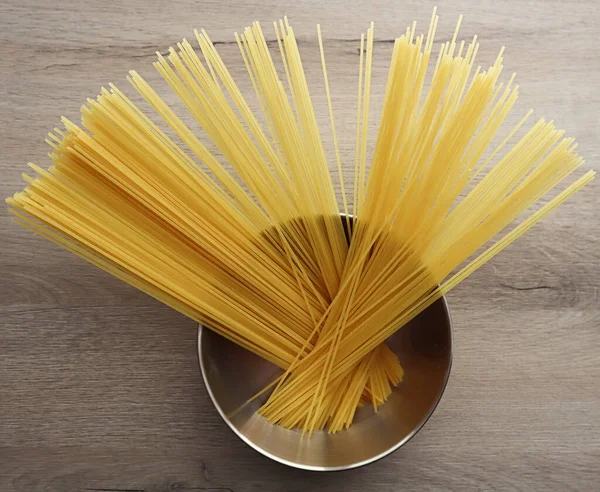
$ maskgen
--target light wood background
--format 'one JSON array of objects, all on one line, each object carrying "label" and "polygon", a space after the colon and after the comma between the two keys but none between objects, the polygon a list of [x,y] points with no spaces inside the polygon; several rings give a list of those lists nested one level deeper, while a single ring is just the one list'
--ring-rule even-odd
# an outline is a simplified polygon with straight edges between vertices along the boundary
[{"label": "light wood background", "polygon": [[[600,179],[587,188],[449,295],[455,327],[455,360],[448,389],[432,419],[413,441],[386,459],[360,470],[320,475],[288,469],[257,454],[234,436],[211,406],[196,365],[195,323],[12,224],[5,209],[0,213],[0,491],[6,491],[317,491],[478,490],[600,490],[600,218],[598,214]],[[133,67],[152,80],[154,52],[193,34],[193,28],[206,27],[242,87],[248,87],[232,34],[255,19],[268,23],[287,13],[299,36],[322,124],[327,126],[314,24],[322,22],[344,159],[351,163],[358,39],[370,20],[377,22],[373,115],[378,112],[392,40],[414,19],[424,28],[433,7],[426,2],[383,0],[365,2],[325,1],[210,0],[169,2],[158,0],[51,2],[44,0],[4,0],[0,6],[0,195],[6,197],[23,187],[19,176],[28,161],[47,164],[45,136],[63,114],[77,121],[79,106],[110,80],[125,88],[124,74]],[[441,18],[438,41],[448,40],[459,12],[465,14],[462,33],[468,39],[477,32],[482,43],[480,62],[489,63],[501,45],[506,45],[506,72],[516,71],[522,88],[514,119],[531,107],[576,136],[589,168],[600,162],[600,58],[596,44],[600,17],[595,0],[465,1],[439,2]]]}]

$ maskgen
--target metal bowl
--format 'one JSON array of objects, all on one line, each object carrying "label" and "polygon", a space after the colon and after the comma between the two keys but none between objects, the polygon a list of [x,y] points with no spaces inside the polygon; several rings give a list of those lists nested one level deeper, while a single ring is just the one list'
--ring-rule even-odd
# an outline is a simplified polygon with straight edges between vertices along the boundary
[{"label": "metal bowl", "polygon": [[255,412],[268,396],[259,398],[234,415],[235,410],[279,375],[280,369],[201,325],[198,330],[198,354],[200,367],[207,390],[217,410],[230,428],[248,445],[269,458],[292,467],[316,471],[333,471],[354,468],[371,463],[393,452],[413,437],[430,417],[442,396],[450,373],[452,358],[452,338],[450,314],[445,299],[441,298],[386,341],[398,356],[404,368],[404,379],[394,390],[386,403],[375,413],[369,404],[357,410],[353,425],[347,430],[334,434],[316,431],[310,439],[302,438],[300,430],[289,430],[269,423]]}]

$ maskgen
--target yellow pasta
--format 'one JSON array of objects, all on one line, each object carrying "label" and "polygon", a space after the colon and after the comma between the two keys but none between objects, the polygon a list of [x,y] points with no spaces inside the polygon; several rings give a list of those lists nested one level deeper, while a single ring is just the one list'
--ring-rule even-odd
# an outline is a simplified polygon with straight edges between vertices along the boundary
[{"label": "yellow pasta", "polygon": [[[401,363],[385,343],[386,339],[512,242],[595,177],[593,170],[584,174],[494,242],[489,243],[584,163],[575,152],[576,144],[550,122],[540,119],[517,141],[514,136],[526,123],[531,111],[513,128],[501,134],[501,126],[518,99],[513,77],[501,84],[503,50],[487,70],[475,66],[479,43],[458,41],[460,18],[453,37],[434,55],[434,39],[439,17],[434,12],[426,35],[418,35],[414,23],[395,41],[373,155],[367,155],[375,33],[373,23],[361,38],[354,156],[346,163],[340,151],[321,27],[316,27],[335,156],[326,155],[294,31],[287,19],[274,23],[275,50],[271,49],[258,22],[235,36],[265,123],[252,110],[205,31],[195,31],[201,57],[186,39],[153,64],[218,151],[218,157],[144,78],[132,70],[127,79],[163,122],[163,128],[113,84],[82,106],[81,127],[63,117],[64,130],[56,129],[48,138],[53,163],[47,170],[31,163],[35,176],[24,175],[27,187],[7,200],[16,222],[148,294],[282,368],[285,372],[264,391],[272,391],[260,412],[268,421],[309,434],[324,429],[334,432],[350,427],[357,408],[368,403],[377,411],[404,377]],[[338,173],[342,197],[340,210],[329,168]],[[343,165],[353,166],[354,182],[344,182]],[[436,60],[428,87],[425,82],[432,55]],[[492,149],[492,141],[500,135],[500,144]]]}]

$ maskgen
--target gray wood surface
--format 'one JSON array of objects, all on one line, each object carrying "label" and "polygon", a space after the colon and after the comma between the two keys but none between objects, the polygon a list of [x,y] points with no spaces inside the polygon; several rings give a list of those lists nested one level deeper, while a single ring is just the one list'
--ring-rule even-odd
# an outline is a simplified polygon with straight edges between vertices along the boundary
[{"label": "gray wood surface", "polygon": [[[0,211],[0,491],[228,491],[565,490],[600,490],[600,302],[600,218],[598,214],[600,179],[596,181],[448,296],[455,324],[455,361],[447,392],[431,420],[416,438],[392,456],[360,470],[323,475],[289,469],[258,455],[235,437],[212,407],[197,369],[194,323],[140,293],[12,224],[4,207]],[[432,8],[426,2],[381,0],[367,2],[188,0],[169,2],[158,0],[51,2],[44,0],[4,0],[0,5],[0,195],[6,197],[23,187],[19,176],[28,161],[47,164],[45,136],[63,114],[77,121],[79,106],[110,80],[127,89],[124,74],[133,68],[152,79],[154,52],[192,35],[194,28],[206,27],[242,87],[249,88],[232,34],[255,19],[268,23],[286,13],[296,28],[324,127],[326,119],[314,24],[322,22],[344,159],[352,163],[352,131],[359,36],[371,19],[377,23],[373,115],[378,114],[392,39],[415,18],[423,28]],[[458,13],[464,13],[463,36],[481,35],[481,61],[488,63],[502,44],[506,46],[506,72],[516,71],[522,88],[514,119],[531,107],[577,137],[588,167],[598,166],[600,155],[600,59],[596,45],[600,17],[595,0],[515,0],[471,2],[457,0],[440,3],[439,42],[449,39]]]}]

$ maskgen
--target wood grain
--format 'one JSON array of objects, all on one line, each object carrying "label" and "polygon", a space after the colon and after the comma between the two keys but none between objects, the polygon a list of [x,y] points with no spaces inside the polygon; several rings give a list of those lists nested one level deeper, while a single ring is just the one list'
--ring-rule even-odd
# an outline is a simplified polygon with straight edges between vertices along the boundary
[{"label": "wood grain", "polygon": [[[405,447],[384,460],[363,469],[319,476],[282,467],[255,453],[232,434],[212,407],[197,370],[194,323],[138,292],[12,224],[5,209],[0,211],[1,270],[0,291],[0,491],[224,491],[569,490],[591,491],[600,489],[600,302],[600,217],[598,213],[600,184],[598,180],[448,295],[455,326],[455,362],[446,395],[425,429]],[[125,88],[124,75],[133,68],[152,80],[154,53],[206,27],[242,88],[249,89],[231,34],[255,19],[268,23],[287,13],[298,34],[321,125],[326,133],[327,117],[315,37],[315,23],[323,26],[344,161],[351,163],[358,38],[370,19],[377,23],[373,116],[379,112],[392,39],[414,19],[425,25],[431,6],[415,1],[245,1],[165,2],[157,0],[54,2],[35,0],[4,0],[0,6],[0,195],[7,196],[22,188],[20,174],[29,160],[47,165],[44,135],[65,115],[76,120],[79,106],[110,80]],[[531,107],[578,138],[581,153],[593,168],[600,158],[600,59],[595,48],[600,17],[594,1],[516,0],[471,2],[455,0],[441,4],[440,42],[450,37],[458,13],[464,13],[463,36],[481,35],[481,62],[491,62],[499,46],[506,45],[506,71],[518,71],[521,94],[514,119]]]}]

